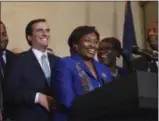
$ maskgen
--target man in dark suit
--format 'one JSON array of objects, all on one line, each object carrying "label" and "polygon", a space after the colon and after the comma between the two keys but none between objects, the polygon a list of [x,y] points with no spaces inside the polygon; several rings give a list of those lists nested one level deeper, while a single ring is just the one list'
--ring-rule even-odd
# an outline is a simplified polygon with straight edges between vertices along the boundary
[{"label": "man in dark suit", "polygon": [[14,114],[13,120],[14,119],[17,121],[51,121],[53,117],[53,110],[56,106],[56,102],[54,98],[54,93],[53,89],[50,88],[50,84],[51,80],[54,75],[55,66],[57,58],[53,55],[47,53],[48,41],[50,38],[50,30],[47,23],[45,19],[37,19],[29,22],[27,26],[25,31],[26,37],[28,44],[32,47],[29,50],[21,53],[17,56],[9,73],[7,77],[7,83],[5,87],[5,96],[4,98],[11,104],[15,107],[11,109]]},{"label": "man in dark suit", "polygon": [[15,54],[14,54],[9,50],[7,48],[8,42],[9,42],[6,28],[3,22],[1,20],[0,22],[0,37],[1,35],[0,41],[1,39],[0,48],[0,60],[2,68],[4,75],[5,77],[5,74],[8,70],[9,66],[10,68],[11,63],[13,60],[15,56]]},{"label": "man in dark suit", "polygon": [[[14,60],[15,56],[15,54],[14,54],[10,51],[7,49],[8,42],[9,42],[7,34],[7,31],[5,26],[3,22],[1,20],[0,22],[0,43],[1,41],[0,46],[0,70],[1,68],[0,75],[0,79],[1,83],[0,81],[1,86],[0,84],[1,88],[1,95],[2,97],[2,93],[4,86],[5,80],[5,76],[6,77],[12,62]],[[8,118],[7,113],[10,113],[7,110],[7,105],[6,106],[3,106],[4,108],[3,113],[3,117],[5,120],[7,116]],[[2,99],[3,99],[1,96],[0,100],[2,106],[2,100],[4,102]],[[3,103],[3,105],[5,105],[5,103]]]},{"label": "man in dark suit", "polygon": [[[151,72],[158,73],[158,64],[157,66],[158,62],[156,61],[154,61],[149,58],[142,56],[134,60],[133,61],[132,63],[134,68],[137,70],[139,70]],[[151,49],[153,54],[154,54],[154,56],[158,57],[158,21],[156,21],[152,23],[149,27],[147,31],[147,41]]]},{"label": "man in dark suit", "polygon": [[2,88],[2,80],[1,82],[2,78],[2,74],[0,70],[0,121],[2,120],[2,116],[3,106],[3,101]]}]

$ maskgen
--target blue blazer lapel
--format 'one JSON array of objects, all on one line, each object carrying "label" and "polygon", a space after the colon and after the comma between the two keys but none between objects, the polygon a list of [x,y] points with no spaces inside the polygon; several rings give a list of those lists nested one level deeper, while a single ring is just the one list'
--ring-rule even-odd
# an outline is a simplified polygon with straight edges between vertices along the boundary
[{"label": "blue blazer lapel", "polygon": [[102,68],[106,66],[103,65],[102,67],[101,64],[97,63],[99,62],[95,60],[93,61],[96,71],[98,80],[103,83],[103,84],[108,82],[107,77],[107,76],[106,72],[107,74],[106,69]]},{"label": "blue blazer lapel", "polygon": [[91,77],[95,79],[95,78],[87,66],[84,62],[84,61],[80,56],[75,53],[74,52],[71,56],[71,57],[75,62],[79,64],[82,69]]},{"label": "blue blazer lapel", "polygon": [[98,62],[95,60],[93,60],[93,63],[96,71],[97,77],[99,81],[103,81],[101,79],[102,73],[104,73],[102,68],[100,67]]}]

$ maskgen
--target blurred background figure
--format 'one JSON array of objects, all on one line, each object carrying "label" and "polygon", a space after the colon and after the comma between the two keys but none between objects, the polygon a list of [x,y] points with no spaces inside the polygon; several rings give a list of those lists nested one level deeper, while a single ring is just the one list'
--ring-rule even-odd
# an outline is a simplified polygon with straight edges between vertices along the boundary
[{"label": "blurred background figure", "polygon": [[156,51],[153,53],[157,53],[158,51],[158,21],[154,21],[149,27],[147,31],[147,41],[150,47],[153,51]]},{"label": "blurred background figure", "polygon": [[[1,21],[0,22],[0,84],[1,82],[0,87],[0,91],[1,89],[0,93],[2,94],[3,93],[5,80],[7,76],[8,72],[12,62],[13,62],[14,58],[15,58],[15,54],[11,52],[11,51],[7,49],[7,46],[9,41],[6,28],[5,24]],[[0,102],[2,107],[2,101],[3,103],[3,118],[4,120],[8,118],[10,118],[9,113],[11,111],[7,110],[8,105],[3,101],[3,97],[1,96],[0,99],[1,101]],[[1,115],[0,118],[2,115],[0,114]]]},{"label": "blurred background figure", "polygon": [[13,54],[9,49],[8,51],[7,46],[9,41],[6,28],[3,22],[1,20],[0,23],[0,61],[3,73],[4,73],[4,77],[12,61],[15,56],[15,54]]},{"label": "blurred background figure", "polygon": [[[158,21],[155,21],[151,24],[150,25],[147,30],[147,43],[148,43],[150,48],[148,48],[148,51],[152,52],[154,56],[158,57]],[[137,70],[146,71],[151,72],[158,73],[158,61],[155,61],[148,58],[144,56],[140,56],[142,57],[139,57],[134,60],[133,61],[133,67]]]},{"label": "blurred background figure", "polygon": [[11,52],[15,53],[13,54],[18,54],[23,52],[23,50],[19,48],[14,48],[10,50],[12,51]]},{"label": "blurred background figure", "polygon": [[[158,21],[154,21],[151,25],[148,30],[148,38],[147,39],[150,46],[153,51],[153,54],[158,57]],[[158,67],[158,62],[156,62],[156,63]]]},{"label": "blurred background figure", "polygon": [[0,120],[1,121],[2,120],[2,116],[3,106],[3,101],[2,88],[2,81],[1,80],[3,80],[2,74],[0,70]]},{"label": "blurred background figure", "polygon": [[121,45],[120,41],[117,38],[113,37],[107,37],[109,38],[105,38],[101,40],[99,44],[97,56],[99,61],[100,62],[104,64],[110,69],[111,73],[111,75],[115,78],[122,76],[126,76],[128,73],[128,71],[124,68],[117,66],[117,62],[116,64],[118,58],[120,57],[122,52]]}]

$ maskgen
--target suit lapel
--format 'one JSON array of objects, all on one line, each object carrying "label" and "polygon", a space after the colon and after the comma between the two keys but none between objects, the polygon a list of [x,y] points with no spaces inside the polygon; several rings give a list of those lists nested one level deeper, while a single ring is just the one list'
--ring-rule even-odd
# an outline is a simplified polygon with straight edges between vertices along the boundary
[{"label": "suit lapel", "polygon": [[42,78],[47,82],[45,75],[40,65],[40,64],[37,59],[32,50],[30,48],[29,53],[31,56],[31,61],[35,67],[35,68],[38,72],[40,77],[41,75],[41,79]]},{"label": "suit lapel", "polygon": [[[38,75],[40,76],[42,76],[40,77],[45,79],[45,82],[47,82],[47,80],[44,73],[42,68],[41,67],[41,66],[36,57],[31,49],[29,51],[31,55],[33,62],[36,67],[34,68],[38,68],[36,69],[40,72],[38,73],[42,73]],[[55,58],[57,58],[55,56],[48,53],[48,57],[50,68],[51,73],[51,77],[49,78],[52,78],[54,74],[54,69],[55,71],[54,67],[55,69],[55,60],[56,62]]]},{"label": "suit lapel", "polygon": [[6,50],[6,56],[5,54],[6,58],[6,64],[7,64],[13,61],[16,55],[10,51],[8,50]]},{"label": "suit lapel", "polygon": [[11,61],[11,58],[12,54],[11,56],[12,53],[7,50],[5,52],[5,56],[4,54],[5,58],[4,62],[5,64],[5,72],[6,72],[9,65],[9,61]]},{"label": "suit lapel", "polygon": [[10,51],[6,50],[6,65],[8,64],[10,57],[9,52]]},{"label": "suit lapel", "polygon": [[93,62],[96,72],[98,80],[101,82],[103,81],[102,78],[103,73],[105,76],[105,72],[102,71],[104,70],[100,67],[98,62],[94,60],[93,61]]},{"label": "suit lapel", "polygon": [[51,78],[54,73],[53,71],[55,67],[55,59],[56,57],[55,56],[48,53],[48,58],[50,66],[51,76]]},{"label": "suit lapel", "polygon": [[[88,67],[84,62],[83,60],[84,68],[84,69],[88,75],[96,80],[96,79],[93,75],[89,68]],[[95,70],[96,70],[96,69],[95,68]]]},{"label": "suit lapel", "polygon": [[[71,57],[74,61],[80,65],[80,66],[88,75],[96,80],[96,79],[91,72],[87,66],[84,62],[84,61],[81,57],[74,53],[71,55]],[[96,68],[96,67],[95,66],[95,68]],[[98,76],[97,77],[98,79]]]}]

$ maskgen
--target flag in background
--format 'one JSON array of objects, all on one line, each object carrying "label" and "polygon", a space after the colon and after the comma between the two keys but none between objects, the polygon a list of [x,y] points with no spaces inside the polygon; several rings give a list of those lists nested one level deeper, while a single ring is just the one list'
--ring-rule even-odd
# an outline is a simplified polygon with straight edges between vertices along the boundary
[{"label": "flag in background", "polygon": [[[136,40],[134,26],[132,12],[131,7],[131,3],[130,1],[126,1],[125,14],[124,28],[123,33],[123,51],[126,57],[127,61],[129,61],[131,64],[132,56],[132,47],[133,45],[137,45]],[[126,64],[124,60],[123,62],[123,66],[127,66],[124,64]]]}]

